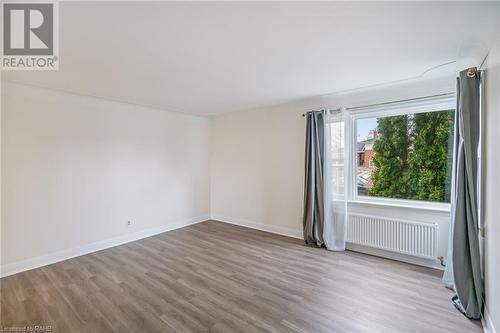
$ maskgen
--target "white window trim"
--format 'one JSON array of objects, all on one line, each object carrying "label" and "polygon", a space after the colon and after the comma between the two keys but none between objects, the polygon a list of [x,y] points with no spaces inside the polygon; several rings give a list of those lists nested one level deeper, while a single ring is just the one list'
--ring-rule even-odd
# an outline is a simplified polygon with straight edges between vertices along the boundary
[{"label": "white window trim", "polygon": [[357,134],[356,122],[360,119],[401,115],[411,113],[420,113],[456,109],[456,99],[455,95],[433,97],[421,98],[402,102],[388,103],[383,105],[349,108],[345,109],[345,138],[346,147],[353,147],[353,149],[349,149],[344,163],[347,169],[346,176],[345,192],[347,201],[351,203],[355,203],[375,205],[395,207],[402,207],[435,211],[448,212],[452,209],[450,203],[388,198],[380,197],[360,196],[357,192],[357,182],[355,178],[357,169],[356,160],[356,152]]}]

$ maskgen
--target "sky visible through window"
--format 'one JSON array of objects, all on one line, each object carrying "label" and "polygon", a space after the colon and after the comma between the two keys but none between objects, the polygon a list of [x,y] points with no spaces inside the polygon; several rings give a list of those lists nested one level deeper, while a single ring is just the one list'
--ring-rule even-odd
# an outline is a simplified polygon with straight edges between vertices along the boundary
[{"label": "sky visible through window", "polygon": [[377,128],[377,119],[375,118],[370,118],[366,119],[361,119],[357,121],[357,141],[361,141],[365,140],[369,136],[370,132],[371,131]]}]

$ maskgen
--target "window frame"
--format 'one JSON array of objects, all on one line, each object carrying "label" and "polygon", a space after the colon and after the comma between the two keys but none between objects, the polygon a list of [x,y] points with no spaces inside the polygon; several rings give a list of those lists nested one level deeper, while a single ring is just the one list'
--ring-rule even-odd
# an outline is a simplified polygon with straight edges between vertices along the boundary
[{"label": "window frame", "polygon": [[456,111],[456,99],[455,94],[447,94],[444,96],[438,96],[419,98],[401,102],[393,102],[370,106],[349,108],[346,109],[345,124],[345,144],[353,148],[346,153],[344,165],[348,169],[345,188],[347,202],[366,204],[397,207],[402,207],[431,210],[449,212],[451,208],[451,203],[404,199],[400,199],[380,197],[373,197],[365,195],[358,195],[357,186],[357,157],[357,153],[355,148],[357,143],[357,120],[371,118],[395,116],[407,114],[411,114],[452,110]]}]

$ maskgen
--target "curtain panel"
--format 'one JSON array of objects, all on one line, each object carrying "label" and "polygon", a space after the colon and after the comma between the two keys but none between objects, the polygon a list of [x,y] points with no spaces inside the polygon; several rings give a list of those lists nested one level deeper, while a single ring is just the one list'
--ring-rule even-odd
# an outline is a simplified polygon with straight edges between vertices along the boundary
[{"label": "curtain panel", "polygon": [[306,114],[307,119],[306,130],[305,155],[305,173],[304,196],[303,234],[306,244],[320,247],[324,245],[323,233],[325,221],[325,197],[324,199],[325,191],[325,131],[325,111],[313,111]]},{"label": "curtain panel", "polygon": [[454,156],[450,235],[447,264],[443,278],[444,283],[455,290],[456,294],[452,300],[457,309],[470,319],[480,319],[483,309],[483,291],[484,287],[481,269],[480,237],[479,226],[478,202],[480,187],[478,155],[480,144],[481,96],[483,71],[478,71],[471,74],[467,69],[459,73],[457,81],[457,106],[455,120],[455,143]]},{"label": "curtain panel", "polygon": [[345,147],[346,139],[344,116],[344,111],[336,111],[322,110],[322,111],[307,112],[305,155],[304,211],[303,220],[303,233],[306,244],[325,248],[335,251],[345,251],[347,224],[345,182],[347,169],[344,162],[347,151]]}]

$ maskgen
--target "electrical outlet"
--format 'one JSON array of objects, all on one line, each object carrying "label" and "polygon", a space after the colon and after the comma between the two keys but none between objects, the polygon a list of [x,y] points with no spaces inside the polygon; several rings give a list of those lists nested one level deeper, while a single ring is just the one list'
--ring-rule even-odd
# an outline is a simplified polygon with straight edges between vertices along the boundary
[{"label": "electrical outlet", "polygon": [[132,225],[132,221],[128,220],[130,221],[127,221],[127,226],[131,227],[130,226]]}]

